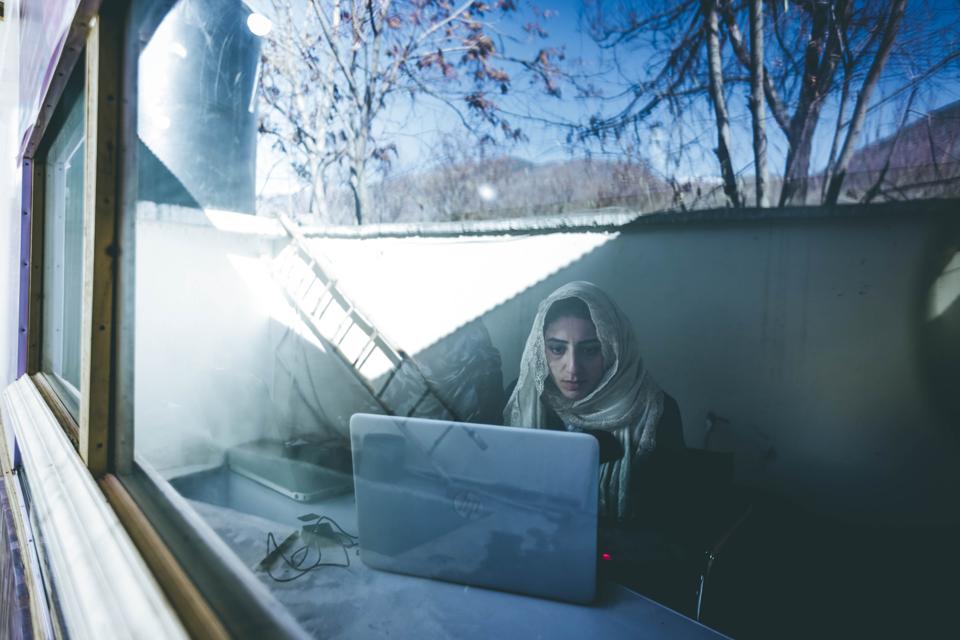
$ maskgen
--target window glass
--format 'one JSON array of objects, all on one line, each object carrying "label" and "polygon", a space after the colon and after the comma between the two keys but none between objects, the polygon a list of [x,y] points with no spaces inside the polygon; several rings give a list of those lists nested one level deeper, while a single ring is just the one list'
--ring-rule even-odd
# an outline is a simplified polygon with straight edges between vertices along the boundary
[{"label": "window glass", "polygon": [[84,107],[82,96],[73,91],[68,93],[63,102],[65,117],[48,150],[43,167],[44,193],[44,252],[42,370],[49,374],[68,408],[76,416],[79,396],[80,378],[80,342],[82,275],[84,179]]},{"label": "window glass", "polygon": [[[829,3],[766,4],[769,82],[762,114],[751,113],[746,3],[728,17],[705,9],[712,3],[566,2],[395,0],[183,0],[134,4],[137,166],[125,171],[137,193],[130,210],[136,249],[125,253],[134,280],[121,307],[133,332],[131,366],[135,455],[179,491],[305,629],[318,636],[351,635],[417,617],[416,628],[454,638],[462,628],[442,611],[460,592],[384,576],[358,556],[351,418],[359,413],[390,414],[501,425],[511,384],[521,378],[521,357],[539,302],[566,281],[601,282],[648,342],[678,325],[662,304],[683,286],[648,275],[654,260],[680,260],[653,234],[627,239],[623,224],[648,213],[731,206],[860,202],[944,194],[957,186],[957,178],[931,172],[956,170],[942,144],[914,156],[902,150],[924,137],[931,122],[958,93],[956,81],[935,92],[925,79],[956,71],[954,58],[938,60],[936,50],[917,50],[910,64],[930,71],[927,77],[896,63],[912,43],[957,38],[953,17],[932,20],[922,7],[899,20],[883,3],[853,3],[845,22],[860,56],[837,67],[838,48],[822,54],[829,81],[802,69],[807,44],[819,42]],[[593,308],[579,314],[578,332],[553,335],[558,362],[567,351],[594,358],[594,380],[608,381],[619,314],[600,327]],[[435,464],[444,440],[471,461],[488,450],[478,432],[458,428],[409,454],[417,481],[445,477]],[[668,398],[651,415],[667,416],[661,442],[684,442],[679,408]],[[483,514],[470,490],[441,495],[461,519]],[[371,455],[388,461],[409,453],[389,438],[375,438]],[[686,273],[715,271],[730,256],[705,253]],[[550,548],[539,511],[525,551]],[[881,95],[857,125],[850,94]],[[522,635],[556,635],[546,607]],[[869,24],[883,24],[902,45],[885,53]],[[521,565],[518,543],[508,536],[491,544]],[[886,70],[879,88],[865,85],[873,61]],[[588,395],[584,382],[569,379],[569,401]],[[539,478],[530,493],[546,495],[561,486]],[[609,441],[600,443],[621,457],[641,450]],[[678,380],[678,358],[660,354]],[[371,537],[390,538],[388,518]],[[387,495],[384,509],[404,503]]]}]

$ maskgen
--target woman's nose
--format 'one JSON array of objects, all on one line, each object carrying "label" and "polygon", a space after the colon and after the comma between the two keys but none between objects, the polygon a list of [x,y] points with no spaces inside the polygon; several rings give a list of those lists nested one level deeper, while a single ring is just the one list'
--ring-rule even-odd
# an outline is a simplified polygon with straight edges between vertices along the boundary
[{"label": "woman's nose", "polygon": [[570,350],[567,355],[567,369],[570,374],[576,375],[578,373],[577,364],[578,366],[578,361],[575,355],[574,350]]}]

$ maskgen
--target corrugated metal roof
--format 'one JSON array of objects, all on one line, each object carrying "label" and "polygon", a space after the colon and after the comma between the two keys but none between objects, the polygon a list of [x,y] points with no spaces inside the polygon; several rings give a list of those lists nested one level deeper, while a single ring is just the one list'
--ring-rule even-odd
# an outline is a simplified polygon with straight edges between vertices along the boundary
[{"label": "corrugated metal roof", "polygon": [[356,238],[312,238],[311,247],[322,255],[335,270],[339,288],[394,344],[410,353],[415,353],[613,239],[619,233],[604,231],[517,236],[503,235],[447,237],[368,238],[359,243]]}]

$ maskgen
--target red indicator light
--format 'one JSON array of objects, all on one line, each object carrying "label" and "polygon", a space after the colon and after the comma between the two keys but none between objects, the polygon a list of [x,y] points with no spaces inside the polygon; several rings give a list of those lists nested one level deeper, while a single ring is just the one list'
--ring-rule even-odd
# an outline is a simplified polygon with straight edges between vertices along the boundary
[{"label": "red indicator light", "polygon": [[605,560],[606,561],[612,560],[612,558],[611,554],[605,552],[601,554],[601,559]]}]

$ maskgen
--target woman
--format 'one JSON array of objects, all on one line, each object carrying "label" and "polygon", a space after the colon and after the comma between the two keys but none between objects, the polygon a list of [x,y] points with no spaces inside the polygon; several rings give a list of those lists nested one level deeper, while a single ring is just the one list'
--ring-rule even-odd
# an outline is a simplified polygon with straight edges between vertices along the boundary
[{"label": "woman", "polygon": [[556,290],[540,304],[522,356],[519,377],[505,408],[504,417],[506,424],[519,427],[547,428],[591,432],[601,443],[600,515],[621,520],[631,518],[636,513],[636,498],[632,483],[638,463],[658,448],[683,448],[680,414],[676,402],[661,390],[644,367],[630,323],[623,313],[601,289],[588,282],[572,282]]}]

